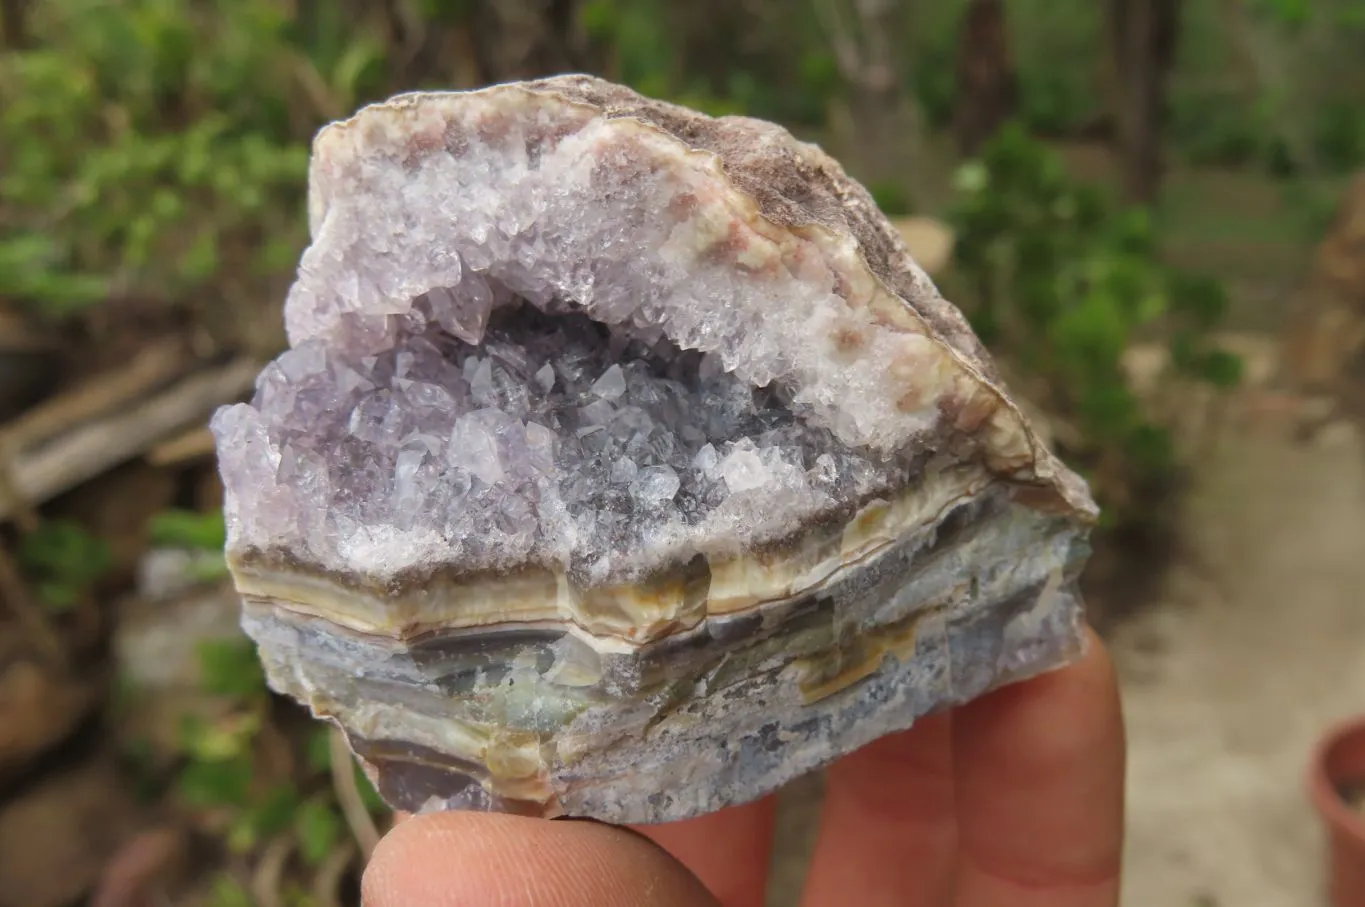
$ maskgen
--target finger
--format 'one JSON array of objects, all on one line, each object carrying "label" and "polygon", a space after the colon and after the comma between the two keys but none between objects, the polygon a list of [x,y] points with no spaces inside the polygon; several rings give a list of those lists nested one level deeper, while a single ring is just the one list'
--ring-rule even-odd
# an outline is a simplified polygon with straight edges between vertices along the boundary
[{"label": "finger", "polygon": [[1092,632],[1087,656],[1074,666],[995,692],[960,709],[954,716],[959,831],[962,857],[957,883],[959,907],[993,907],[1004,903],[1019,907],[1110,907],[1118,902],[1123,818],[1124,737],[1117,683],[1105,648]]},{"label": "finger", "polygon": [[758,801],[687,821],[638,827],[638,831],[658,843],[698,877],[724,907],[760,907],[764,904],[775,821],[775,798],[767,797]]},{"label": "finger", "polygon": [[413,817],[392,830],[377,847],[362,880],[362,902],[369,907],[716,907],[700,882],[652,842],[626,829],[588,822],[556,822],[505,815],[453,812]]},{"label": "finger", "polygon": [[827,773],[827,790],[820,829],[802,904],[810,907],[856,904],[868,907],[944,904],[950,895],[956,843],[951,716],[944,714],[921,719],[910,731],[885,737],[834,764]]}]

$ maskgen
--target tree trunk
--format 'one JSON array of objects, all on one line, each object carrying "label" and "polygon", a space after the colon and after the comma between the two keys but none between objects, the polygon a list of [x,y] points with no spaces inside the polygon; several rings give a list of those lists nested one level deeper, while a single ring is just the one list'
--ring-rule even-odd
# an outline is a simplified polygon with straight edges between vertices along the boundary
[{"label": "tree trunk", "polygon": [[903,87],[901,62],[897,52],[906,28],[907,0],[813,0],[847,90],[853,133],[852,140],[843,155],[856,175],[867,184],[904,186],[913,204],[918,194],[916,181],[922,156],[922,119],[916,101]]},{"label": "tree trunk", "polygon": [[1109,0],[1109,30],[1115,80],[1115,119],[1125,196],[1131,201],[1148,205],[1156,201],[1163,169],[1161,149],[1162,128],[1165,116],[1168,78],[1173,64],[1178,33],[1180,0]]},{"label": "tree trunk", "polygon": [[958,95],[954,119],[954,131],[960,154],[969,157],[974,156],[1002,125],[1016,114],[1018,102],[1018,82],[1009,42],[1004,0],[971,0],[960,32],[957,61]]},{"label": "tree trunk", "polygon": [[588,69],[586,44],[577,27],[578,0],[476,0],[472,14],[473,46],[481,79],[486,83],[536,78]]},{"label": "tree trunk", "polygon": [[12,50],[20,50],[28,48],[30,41],[28,25],[28,15],[30,11],[30,0],[0,0],[0,47]]}]

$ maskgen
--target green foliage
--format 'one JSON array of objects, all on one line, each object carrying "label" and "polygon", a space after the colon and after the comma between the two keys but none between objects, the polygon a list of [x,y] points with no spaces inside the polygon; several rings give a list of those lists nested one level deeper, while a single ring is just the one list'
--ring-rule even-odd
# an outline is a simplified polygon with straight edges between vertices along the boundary
[{"label": "green foliage", "polygon": [[78,523],[67,520],[49,520],[23,538],[19,550],[19,565],[43,602],[53,610],[66,610],[78,604],[110,567],[111,556],[107,543],[93,536]]},{"label": "green foliage", "polygon": [[195,555],[188,564],[188,578],[199,584],[210,584],[222,581],[229,575],[224,549],[226,542],[226,527],[222,510],[203,513],[188,510],[168,509],[152,516],[149,527],[150,542],[155,546],[184,549]]},{"label": "green foliage", "polygon": [[342,838],[344,826],[333,804],[327,800],[314,797],[302,804],[294,813],[294,826],[304,858],[310,865],[317,865],[332,851]]},{"label": "green foliage", "polygon": [[1317,110],[1313,130],[1313,146],[1318,163],[1329,172],[1344,173],[1351,171],[1365,162],[1365,103],[1338,99],[1326,102]]},{"label": "green foliage", "polygon": [[256,907],[256,902],[246,887],[239,880],[224,872],[214,878],[211,885],[208,903],[209,907]]},{"label": "green foliage", "polygon": [[7,149],[0,177],[0,204],[5,228],[0,237],[0,292],[57,317],[111,296],[143,296],[168,303],[200,297],[224,299],[226,272],[235,284],[250,283],[289,267],[304,237],[302,204],[310,134],[324,118],[347,111],[380,86],[385,51],[355,27],[338,4],[318,4],[315,19],[304,21],[273,0],[207,4],[189,0],[51,0],[33,10],[34,47],[0,57],[0,145]]},{"label": "green foliage", "polygon": [[1033,132],[1050,135],[1064,135],[1074,131],[1101,110],[1105,104],[1100,81],[1105,61],[1104,6],[1091,0],[1012,0],[1006,4],[1020,83],[1020,121]]},{"label": "green foliage", "polygon": [[237,802],[248,804],[239,810],[228,830],[226,839],[229,849],[238,853],[249,852],[264,842],[288,830],[295,821],[301,807],[298,792],[292,784],[281,784],[273,788],[261,797]]},{"label": "green foliage", "polygon": [[267,685],[253,644],[246,636],[228,639],[212,639],[201,642],[198,648],[201,684],[205,691],[214,695],[249,701],[266,695]]},{"label": "green foliage", "polygon": [[[180,750],[184,761],[177,778],[177,790],[188,808],[218,817],[217,823],[229,852],[245,854],[282,835],[292,836],[305,863],[316,867],[334,850],[346,834],[331,783],[330,727],[318,726],[307,737],[301,765],[285,779],[265,782],[272,773],[261,735],[271,730],[272,705],[253,643],[244,637],[202,643],[198,650],[202,691],[222,707],[211,721],[196,714],[184,717],[180,730]],[[388,810],[357,766],[352,765],[361,797],[373,815]]]},{"label": "green foliage", "polygon": [[901,217],[910,215],[912,207],[909,194],[906,188],[902,183],[894,181],[882,181],[868,184],[867,189],[882,212],[891,217]]},{"label": "green foliage", "polygon": [[1063,442],[1070,459],[1091,471],[1101,503],[1116,509],[1115,520],[1137,516],[1145,500],[1133,491],[1166,480],[1178,464],[1167,428],[1147,413],[1129,384],[1120,358],[1137,338],[1159,330],[1171,337],[1173,365],[1183,373],[1222,388],[1237,383],[1241,362],[1210,345],[1208,333],[1220,320],[1228,302],[1220,284],[1207,278],[1173,271],[1159,262],[1153,225],[1145,209],[1121,209],[1098,189],[1076,183],[1066,175],[1059,159],[1015,126],[1003,130],[984,151],[982,158],[958,171],[959,200],[952,218],[958,232],[956,263],[971,282],[976,304],[969,314],[983,340],[1022,368],[1037,403],[1076,426],[1075,436]]},{"label": "green foliage", "polygon": [[1269,17],[1278,22],[1281,26],[1292,29],[1301,27],[1307,24],[1310,19],[1312,12],[1308,0],[1253,0],[1252,9],[1256,12]]},{"label": "green foliage", "polygon": [[[333,732],[330,726],[319,726],[309,738],[307,753],[308,764],[313,771],[320,773],[331,773],[331,736]],[[376,816],[384,814],[388,808],[359,765],[352,763],[352,768],[361,800],[371,814]]]},{"label": "green foliage", "polygon": [[154,545],[212,551],[221,551],[226,543],[226,529],[223,513],[219,511],[204,513],[184,510],[170,509],[156,514],[152,519],[150,525],[151,540]]},{"label": "green foliage", "polygon": [[957,101],[957,61],[961,11],[952,9],[950,4],[941,4],[916,14],[916,21],[921,25],[910,38],[909,63],[909,84],[920,105],[926,125],[935,130],[946,130],[952,122]]},{"label": "green foliage", "polygon": [[1207,166],[1246,166],[1266,157],[1269,131],[1255,109],[1238,92],[1176,91],[1172,98],[1169,128],[1169,136],[1181,155],[1191,163]]},{"label": "green foliage", "polygon": [[255,712],[234,713],[223,721],[210,722],[196,716],[188,716],[181,725],[181,747],[187,758],[187,762],[178,779],[179,792],[191,806],[202,808],[235,807],[247,803],[250,797],[254,772],[253,747],[261,726],[261,716]]}]

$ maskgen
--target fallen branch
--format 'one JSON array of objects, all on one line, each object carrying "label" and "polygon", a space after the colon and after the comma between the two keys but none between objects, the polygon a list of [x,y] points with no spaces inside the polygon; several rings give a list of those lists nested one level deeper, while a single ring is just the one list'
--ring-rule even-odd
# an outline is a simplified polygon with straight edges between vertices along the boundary
[{"label": "fallen branch", "polygon": [[148,453],[147,460],[151,465],[161,467],[178,465],[207,458],[215,454],[215,438],[206,426],[197,426],[170,439],[159,444]]},{"label": "fallen branch", "polygon": [[285,900],[282,892],[285,872],[289,860],[293,855],[297,845],[292,835],[285,833],[277,836],[266,845],[252,873],[250,885],[251,894],[259,907],[285,907]]},{"label": "fallen branch", "polygon": [[[259,366],[253,359],[239,359],[224,366],[192,374],[138,403],[126,400],[131,381],[118,388],[119,393],[106,393],[98,416],[50,438],[33,443],[33,438],[46,436],[32,426],[57,421],[40,413],[19,420],[20,424],[0,430],[0,449],[8,451],[8,484],[16,498],[30,506],[40,504],[120,464],[141,455],[163,439],[197,422],[201,424],[217,406],[238,400],[252,387]],[[0,519],[8,519],[21,510],[14,500],[0,500]],[[67,405],[84,413],[93,406],[86,398],[79,407]]]},{"label": "fallen branch", "polygon": [[0,444],[14,452],[42,442],[85,422],[132,403],[181,374],[188,366],[188,354],[180,341],[158,343],[145,349],[133,361],[113,374],[103,375],[32,409],[0,428]]},{"label": "fallen branch", "polygon": [[345,842],[326,857],[316,872],[311,886],[313,901],[319,907],[342,907],[343,901],[340,891],[345,875],[356,855],[356,846],[350,842]]}]

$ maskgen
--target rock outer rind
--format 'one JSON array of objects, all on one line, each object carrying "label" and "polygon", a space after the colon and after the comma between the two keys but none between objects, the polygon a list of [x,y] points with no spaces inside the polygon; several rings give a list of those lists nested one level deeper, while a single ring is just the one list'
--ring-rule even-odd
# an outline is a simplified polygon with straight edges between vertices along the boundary
[{"label": "rock outer rind", "polygon": [[[773,226],[794,231],[818,231],[852,240],[869,277],[895,297],[922,327],[925,335],[948,351],[968,376],[988,390],[994,401],[979,430],[985,436],[986,462],[998,473],[1022,485],[1021,500],[1040,509],[1069,514],[1089,524],[1097,519],[1098,509],[1085,482],[1049,451],[1002,385],[1001,374],[959,310],[943,298],[865,188],[848,176],[840,164],[815,145],[799,141],[781,126],[752,118],[731,116],[715,118],[681,106],[644,97],[629,88],[587,75],[566,75],[542,80],[497,85],[471,92],[414,92],[366,107],[350,119],[324,126],[314,142],[314,165],[310,175],[310,222],[315,236],[323,221],[333,186],[347,157],[366,147],[372,134],[383,134],[389,116],[458,96],[504,97],[513,105],[517,96],[535,95],[583,109],[592,117],[641,124],[679,143],[688,151],[714,157],[731,187],[756,207],[758,216]],[[414,153],[423,153],[426,140],[418,136]]]}]

